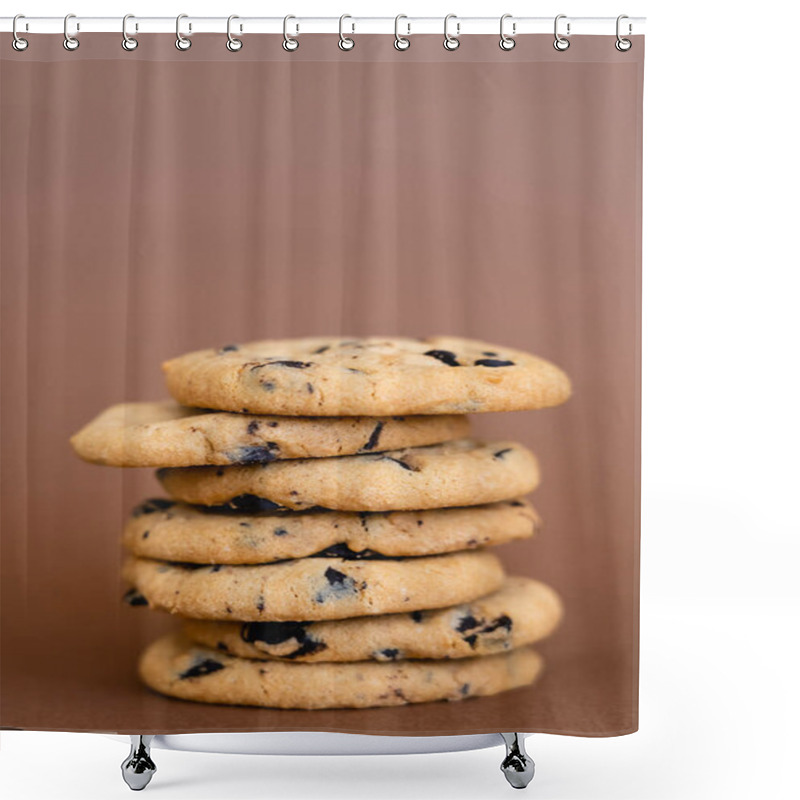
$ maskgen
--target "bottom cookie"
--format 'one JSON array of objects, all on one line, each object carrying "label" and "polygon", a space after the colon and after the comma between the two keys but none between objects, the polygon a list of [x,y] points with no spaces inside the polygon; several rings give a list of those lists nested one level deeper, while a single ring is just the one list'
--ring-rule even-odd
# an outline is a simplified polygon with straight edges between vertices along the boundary
[{"label": "bottom cookie", "polygon": [[157,640],[147,647],[140,659],[139,674],[145,685],[165,695],[197,702],[297,709],[357,708],[400,705],[490,695],[532,683],[542,671],[543,661],[540,655],[528,647],[497,655],[455,660],[426,660],[385,663],[371,662],[302,664],[252,660],[229,656],[192,644],[183,634],[172,634]]}]

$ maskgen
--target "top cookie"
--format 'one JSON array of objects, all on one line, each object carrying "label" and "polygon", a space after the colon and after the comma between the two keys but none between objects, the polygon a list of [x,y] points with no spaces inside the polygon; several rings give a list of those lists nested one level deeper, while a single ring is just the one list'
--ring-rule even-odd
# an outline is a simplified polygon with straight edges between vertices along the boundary
[{"label": "top cookie", "polygon": [[193,352],[166,362],[163,366],[170,394],[183,405],[259,414],[330,416],[414,414],[444,414],[535,409],[558,405],[570,396],[570,383],[566,374],[553,364],[530,354],[486,343],[453,337],[343,339],[324,337],[318,338],[261,341]]},{"label": "top cookie", "polygon": [[171,467],[263,463],[275,460],[348,455],[429,445],[464,437],[470,432],[467,417],[450,415],[369,418],[361,417],[327,418],[255,416],[182,407],[173,401],[117,404],[107,409],[71,438],[71,444],[81,458],[94,463],[123,467]]}]

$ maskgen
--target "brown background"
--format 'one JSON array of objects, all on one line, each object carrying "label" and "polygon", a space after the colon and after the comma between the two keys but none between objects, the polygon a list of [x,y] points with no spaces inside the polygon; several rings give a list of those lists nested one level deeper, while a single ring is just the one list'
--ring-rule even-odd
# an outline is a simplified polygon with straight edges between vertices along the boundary
[{"label": "brown background", "polygon": [[[171,35],[147,35],[134,53],[123,52],[116,34],[87,34],[76,53],[66,53],[58,36],[32,36],[26,53],[0,48],[2,107],[2,541],[2,615],[0,631],[0,726],[80,731],[165,732],[244,730],[320,730],[396,734],[470,733],[514,730],[593,735],[625,734],[637,728],[639,473],[641,104],[644,41],[636,36],[630,53],[616,52],[613,37],[576,37],[566,53],[556,53],[548,36],[522,36],[513,52],[501,52],[495,36],[466,37],[458,51],[446,53],[439,37],[414,37],[410,51],[398,54],[387,36],[358,36],[354,52],[341,53],[333,36],[303,36],[298,52],[286,55],[275,36],[246,37],[244,50],[231,55],[220,36],[197,35],[190,51],[178,54]],[[159,363],[183,351],[256,338],[325,334],[427,334],[455,333],[534,351],[565,367],[574,381],[574,398],[561,409],[481,417],[478,428],[486,434],[518,438],[538,452],[546,476],[534,499],[547,523],[541,538],[498,550],[512,571],[544,578],[561,592],[568,612],[562,629],[542,646],[549,668],[540,684],[491,698],[388,709],[309,712],[205,706],[161,698],[138,685],[133,664],[142,645],[175,621],[121,604],[119,532],[130,505],[157,489],[149,471],[122,471],[83,464],[71,453],[66,439],[98,411],[115,401],[164,397]]]}]

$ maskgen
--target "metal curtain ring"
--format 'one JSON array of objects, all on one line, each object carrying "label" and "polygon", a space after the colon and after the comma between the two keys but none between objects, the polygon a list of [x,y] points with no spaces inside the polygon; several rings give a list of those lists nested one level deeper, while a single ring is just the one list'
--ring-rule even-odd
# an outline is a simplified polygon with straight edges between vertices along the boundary
[{"label": "metal curtain ring", "polygon": [[[65,16],[64,21],[64,36],[63,47],[69,51],[73,51],[77,49],[80,43],[77,38],[69,34],[68,27],[69,20],[76,18],[75,14],[70,13]],[[79,30],[79,24],[76,28],[76,31]]]},{"label": "metal curtain ring", "polygon": [[[555,17],[554,26],[554,48],[558,51],[562,52],[568,49],[570,45],[569,40],[561,35],[558,30],[559,26],[559,20],[568,18],[565,14],[560,14]],[[571,24],[567,21],[566,29],[567,37],[570,33]]]},{"label": "metal curtain ring", "polygon": [[[130,14],[126,14],[123,18],[122,23],[122,38],[121,47],[127,51],[134,51],[138,46],[139,42],[135,37],[131,37],[127,32],[127,21],[134,18],[134,15]],[[138,30],[138,25],[136,27]]]},{"label": "metal curtain ring", "polygon": [[[346,37],[343,32],[344,19],[353,19],[349,14],[343,14],[339,20],[339,40],[338,45],[341,50],[345,51],[349,51],[353,49],[355,45],[354,38]],[[355,24],[352,22],[352,30],[355,31]]]},{"label": "metal curtain ring", "polygon": [[[176,19],[176,40],[175,45],[178,50],[185,51],[189,49],[192,44],[191,40],[182,34],[180,28],[181,20],[188,18],[188,14],[179,14]],[[188,28],[191,32],[191,23]]]},{"label": "metal curtain ring", "polygon": [[18,14],[14,16],[12,24],[12,47],[17,51],[21,52],[27,49],[29,44],[28,40],[20,37],[17,32],[17,23],[19,19],[25,19],[24,15]]},{"label": "metal curtain ring", "polygon": [[457,19],[457,14],[448,14],[444,19],[444,34],[443,47],[449,51],[454,51],[460,46],[460,42],[458,36],[460,33],[460,22],[457,21],[456,26],[456,36],[450,34],[448,29],[450,19]]},{"label": "metal curtain ring", "polygon": [[231,30],[231,24],[234,19],[239,19],[239,16],[235,15],[228,16],[227,27],[227,39],[226,46],[229,51],[233,52],[237,52],[243,48],[243,41],[239,38],[233,36]]},{"label": "metal curtain ring", "polygon": [[[282,44],[283,48],[288,52],[294,52],[299,46],[299,40],[295,37],[290,36],[288,32],[288,21],[297,18],[291,14],[284,17],[283,28],[283,34],[284,40]],[[295,28],[299,33],[299,25]]]},{"label": "metal curtain ring", "polygon": [[[407,19],[407,15],[401,14],[396,16],[395,21],[395,38],[394,47],[399,51],[405,51],[410,47],[411,43],[409,38],[403,37],[399,34],[399,23],[401,19]],[[410,35],[410,23],[406,23],[408,28],[407,35]]]},{"label": "metal curtain ring", "polygon": [[[628,15],[619,15],[616,21],[616,39],[615,46],[618,51],[622,52],[626,52],[630,50],[632,46],[632,40],[622,37],[620,33],[620,24],[623,19],[629,19]],[[629,28],[628,32],[630,36],[632,28],[629,22],[628,28]]]},{"label": "metal curtain ring", "polygon": [[509,14],[503,14],[500,19],[500,38],[499,45],[502,50],[507,51],[512,50],[517,43],[513,37],[516,33],[516,23],[512,21],[512,35],[506,34],[504,28],[505,20],[511,19],[513,15]]}]

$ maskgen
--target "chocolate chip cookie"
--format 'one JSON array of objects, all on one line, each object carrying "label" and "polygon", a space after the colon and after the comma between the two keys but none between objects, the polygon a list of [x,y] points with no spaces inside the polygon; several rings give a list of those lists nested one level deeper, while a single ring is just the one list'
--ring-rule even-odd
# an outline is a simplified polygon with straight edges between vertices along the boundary
[{"label": "chocolate chip cookie", "polygon": [[407,661],[392,663],[365,662],[304,664],[242,659],[194,645],[181,635],[170,635],[154,641],[144,652],[139,663],[139,673],[145,684],[162,694],[199,702],[300,709],[353,708],[400,705],[441,700],[462,700],[470,697],[490,695],[529,684],[535,680],[544,666],[540,654],[527,647],[496,655],[449,661]]},{"label": "chocolate chip cookie", "polygon": [[319,416],[417,414],[448,414],[535,409],[558,405],[570,397],[570,381],[564,372],[548,361],[525,352],[496,345],[461,338],[440,336],[422,339],[390,337],[347,339],[329,337],[264,341],[231,345],[189,353],[166,362],[163,366],[169,393],[183,405],[245,413]]},{"label": "chocolate chip cookie", "polygon": [[533,490],[539,483],[538,462],[530,451],[516,442],[479,443],[471,440],[458,440],[438,445],[380,453],[321,459],[300,459],[245,466],[177,468],[159,469],[158,476],[166,491],[175,499],[190,503],[212,506],[229,503],[243,511],[252,506],[252,498],[262,501],[259,506],[305,510],[319,507],[347,511],[413,510],[477,505],[515,498]]},{"label": "chocolate chip cookie", "polygon": [[80,457],[93,463],[121,467],[171,467],[263,463],[281,459],[339,456],[434,444],[464,437],[470,432],[467,418],[459,415],[325,418],[260,416],[188,408],[169,401],[156,403],[123,403],[108,408],[71,438],[71,444]]},{"label": "chocolate chip cookie", "polygon": [[317,622],[227,622],[188,620],[184,623],[184,634],[195,643],[239,657],[302,662],[393,661],[408,659],[451,659],[490,655],[532,643],[549,635],[557,626],[563,613],[560,599],[554,591],[543,583],[523,577],[509,577],[499,590],[469,603],[442,609]]}]

